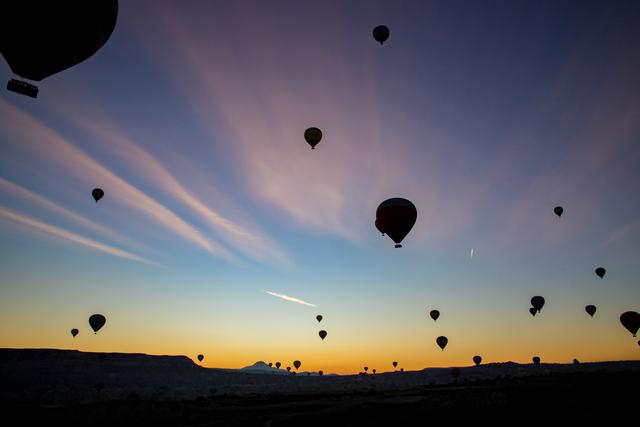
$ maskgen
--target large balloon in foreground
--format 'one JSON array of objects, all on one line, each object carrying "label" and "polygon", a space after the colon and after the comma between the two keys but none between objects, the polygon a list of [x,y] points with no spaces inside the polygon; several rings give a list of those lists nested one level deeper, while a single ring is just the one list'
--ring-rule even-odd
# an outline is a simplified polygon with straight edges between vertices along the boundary
[{"label": "large balloon in foreground", "polygon": [[477,355],[473,357],[473,362],[474,362],[476,366],[481,364],[482,360],[482,357],[478,355]]},{"label": "large balloon in foreground", "polygon": [[71,328],[71,333],[74,338],[78,335],[79,331],[77,328],[73,328],[72,330]]},{"label": "large balloon in foreground", "polygon": [[396,368],[398,364],[398,363],[397,361],[393,361],[392,365],[393,365],[394,368]]},{"label": "large balloon in foreground", "polygon": [[443,350],[447,346],[448,342],[448,338],[444,336],[439,336],[436,340],[437,345]]},{"label": "large balloon in foreground", "polygon": [[204,355],[202,354],[198,354],[197,357],[198,361],[201,362],[202,362],[203,358],[204,360]]},{"label": "large balloon in foreground", "polygon": [[297,360],[293,362],[293,364],[296,370],[301,366],[301,362],[298,360]]},{"label": "large balloon in foreground", "polygon": [[537,314],[537,310],[533,307],[530,307],[529,310],[529,312],[533,315],[531,316],[535,316]]},{"label": "large balloon in foreground", "polygon": [[430,317],[435,321],[439,318],[440,314],[441,313],[437,310],[431,310],[430,313]]},{"label": "large balloon in foreground", "polygon": [[372,32],[374,39],[381,44],[382,44],[389,38],[390,32],[389,28],[383,25],[379,25],[374,28]]},{"label": "large balloon in foreground", "polygon": [[596,306],[594,305],[587,305],[585,308],[585,310],[592,318],[595,313],[596,311]]},{"label": "large balloon in foreground", "polygon": [[596,275],[602,279],[606,273],[606,269],[602,267],[599,267],[595,269],[595,271]]},{"label": "large balloon in foreground", "polygon": [[[63,1],[21,0],[3,2],[0,17],[0,51],[9,65],[13,73],[26,79],[38,81],[78,64],[95,54],[108,40],[115,27],[118,13],[118,0],[67,0]],[[34,85],[12,79],[8,84],[8,89],[36,98],[38,89]]]},{"label": "large balloon in foreground", "polygon": [[324,330],[320,330],[319,333],[320,338],[323,340],[324,340],[327,335],[327,332]]},{"label": "large balloon in foreground", "polygon": [[545,303],[545,299],[543,297],[539,296],[535,296],[531,298],[531,304],[539,313]]},{"label": "large balloon in foreground", "polygon": [[376,228],[382,235],[383,237],[385,234],[384,229],[383,229],[381,224],[379,220],[376,217],[376,221],[375,219],[374,224]]},{"label": "large balloon in foreground", "polygon": [[104,196],[104,192],[103,190],[99,188],[96,188],[92,190],[92,196],[94,199],[96,203]]},{"label": "large balloon in foreground", "polygon": [[318,322],[321,322],[323,318],[323,316],[322,315],[317,315],[316,318]]},{"label": "large balloon in foreground", "polygon": [[533,363],[537,365],[538,364],[539,364],[541,360],[540,357],[536,356],[535,355],[532,359]]},{"label": "large balloon in foreground", "polygon": [[309,127],[311,128],[306,129],[304,133],[304,137],[306,141],[311,147],[313,149],[315,149],[315,146],[321,141],[322,137],[322,132],[319,128],[313,127]]},{"label": "large balloon in foreground", "polygon": [[636,312],[632,311],[627,311],[620,316],[620,321],[624,327],[632,333],[635,338],[637,333],[640,328],[640,314]]},{"label": "large balloon in foreground", "polygon": [[417,218],[417,211],[415,205],[409,200],[402,198],[391,198],[381,203],[377,209],[376,213],[376,217],[385,233],[396,243],[395,247],[398,248],[402,247],[401,242],[411,230],[415,223]]},{"label": "large balloon in foreground", "polygon": [[560,218],[563,213],[563,208],[560,206],[556,206],[554,209],[554,213]]},{"label": "large balloon in foreground", "polygon": [[89,319],[89,323],[91,327],[94,331],[94,333],[96,333],[105,325],[106,321],[106,317],[100,314],[92,314]]}]

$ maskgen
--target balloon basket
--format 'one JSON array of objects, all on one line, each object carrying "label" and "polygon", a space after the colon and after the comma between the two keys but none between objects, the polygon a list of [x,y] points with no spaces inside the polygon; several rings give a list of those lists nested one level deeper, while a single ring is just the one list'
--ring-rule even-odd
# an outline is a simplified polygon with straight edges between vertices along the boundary
[{"label": "balloon basket", "polygon": [[37,98],[38,91],[38,87],[27,82],[11,78],[7,84],[7,90],[34,98]]}]

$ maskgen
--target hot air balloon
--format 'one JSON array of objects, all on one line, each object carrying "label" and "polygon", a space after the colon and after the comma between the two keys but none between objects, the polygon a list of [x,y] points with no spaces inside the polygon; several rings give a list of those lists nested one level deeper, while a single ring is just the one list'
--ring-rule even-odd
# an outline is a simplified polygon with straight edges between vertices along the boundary
[{"label": "hot air balloon", "polygon": [[312,149],[315,149],[315,146],[321,141],[322,137],[322,132],[319,128],[313,127],[309,127],[311,128],[306,129],[304,133],[304,138],[309,145],[310,145]]},{"label": "hot air balloon", "polygon": [[557,206],[554,208],[554,212],[559,218],[562,215],[564,210],[563,209],[561,206]]},{"label": "hot air balloon", "polygon": [[379,25],[374,28],[372,32],[374,39],[381,44],[383,44],[389,37],[390,33],[389,28],[383,25]]},{"label": "hot air balloon", "polygon": [[396,243],[395,247],[398,248],[402,247],[401,242],[411,230],[415,223],[417,218],[417,210],[413,203],[406,199],[400,198],[392,198],[386,200],[379,205],[376,212],[376,217],[386,234]]},{"label": "hot air balloon", "polygon": [[606,273],[606,269],[602,267],[599,267],[595,269],[595,274],[602,279]]},{"label": "hot air balloon", "polygon": [[404,368],[400,368],[400,372],[404,372]]},{"label": "hot air balloon", "polygon": [[298,360],[297,360],[293,362],[293,364],[296,370],[298,370],[301,365],[301,362]]},{"label": "hot air balloon", "polygon": [[272,361],[271,363],[270,361],[268,364],[269,367],[272,367],[273,365]]},{"label": "hot air balloon", "polygon": [[640,314],[636,312],[632,311],[627,311],[620,316],[620,321],[624,327],[632,333],[635,338],[637,333],[640,328]]},{"label": "hot air balloon", "polygon": [[535,296],[531,298],[531,304],[535,310],[536,309],[539,313],[543,306],[544,306],[545,302],[544,298],[540,296]]},{"label": "hot air balloon", "polygon": [[[106,43],[115,27],[118,13],[118,0],[74,0],[56,1],[22,0],[3,3],[0,18],[0,51],[9,65],[13,73],[23,78],[38,81],[71,67],[91,57]],[[38,86],[11,78],[7,86],[9,90],[35,98],[38,92]]]},{"label": "hot air balloon", "polygon": [[585,308],[585,310],[592,318],[595,313],[596,311],[596,306],[594,305],[587,305]]},{"label": "hot air balloon", "polygon": [[323,318],[323,316],[322,315],[317,315],[316,318],[318,322],[321,322]]},{"label": "hot air balloon", "polygon": [[73,328],[72,330],[71,328],[71,334],[74,338],[78,335],[79,331],[77,328]]},{"label": "hot air balloon", "polygon": [[372,373],[375,374],[376,374],[377,370],[376,372],[376,369],[372,369]]},{"label": "hot air balloon", "polygon": [[104,196],[104,192],[103,190],[99,188],[96,188],[92,190],[92,196],[94,199],[96,203]]},{"label": "hot air balloon", "polygon": [[198,354],[197,357],[198,361],[201,362],[202,362],[202,361],[204,358],[205,357],[201,354]]},{"label": "hot air balloon", "polygon": [[383,236],[385,235],[384,228],[383,230],[382,226],[377,218],[374,222],[374,224],[376,228],[382,235]]},{"label": "hot air balloon", "polygon": [[439,336],[436,340],[437,345],[443,350],[447,346],[448,342],[448,338],[444,336]]},{"label": "hot air balloon", "polygon": [[480,365],[482,361],[482,357],[478,355],[477,355],[473,357],[473,362],[474,362],[476,366]]},{"label": "hot air balloon", "polygon": [[578,359],[576,358],[573,359],[573,364],[578,364],[580,363]]},{"label": "hot air balloon", "polygon": [[291,367],[289,366],[287,366],[286,369],[289,373],[291,371]]},{"label": "hot air balloon", "polygon": [[541,359],[539,358],[541,357],[535,356],[532,359],[533,363],[537,365],[539,364]]},{"label": "hot air balloon", "polygon": [[431,310],[430,313],[430,317],[436,322],[440,315],[440,312],[437,310]]},{"label": "hot air balloon", "polygon": [[533,315],[531,316],[535,316],[537,314],[537,310],[533,307],[531,307],[530,309],[529,307],[529,312]]},{"label": "hot air balloon", "polygon": [[319,370],[318,372],[319,376],[323,376],[323,370]]},{"label": "hot air balloon", "polygon": [[368,372],[368,367],[366,366],[363,368],[366,374],[367,370]]},{"label": "hot air balloon", "polygon": [[327,332],[324,330],[320,330],[319,333],[320,338],[323,340],[324,340],[327,335]]},{"label": "hot air balloon", "polygon": [[278,370],[281,366],[281,362],[276,362],[275,365],[275,366]]},{"label": "hot air balloon", "polygon": [[397,361],[393,361],[392,365],[393,365],[394,368],[396,368],[398,364],[398,363]]},{"label": "hot air balloon", "polygon": [[94,333],[96,333],[105,325],[106,321],[106,317],[100,314],[92,314],[89,319],[89,323],[91,327],[94,331]]}]

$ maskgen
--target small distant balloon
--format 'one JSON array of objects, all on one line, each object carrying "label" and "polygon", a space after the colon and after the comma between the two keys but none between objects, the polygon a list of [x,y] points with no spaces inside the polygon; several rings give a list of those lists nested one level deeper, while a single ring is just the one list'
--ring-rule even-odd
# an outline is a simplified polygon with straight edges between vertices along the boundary
[{"label": "small distant balloon", "polygon": [[368,367],[366,366],[363,368],[366,373],[368,371]]},{"label": "small distant balloon", "polygon": [[401,243],[413,227],[417,218],[417,210],[414,204],[409,200],[402,198],[392,198],[386,200],[379,205],[376,212],[376,218],[384,232],[394,241],[396,248],[402,248]]},{"label": "small distant balloon", "polygon": [[588,305],[585,307],[585,311],[592,317],[593,317],[596,311],[596,306],[594,305]]},{"label": "small distant balloon", "polygon": [[270,367],[272,367],[273,363],[271,362],[269,362],[268,365]]},{"label": "small distant balloon", "polygon": [[376,372],[376,369],[372,369],[372,373],[375,374],[376,374],[377,370]]},{"label": "small distant balloon", "polygon": [[535,316],[537,314],[537,310],[533,307],[531,307],[530,309],[529,307],[529,312],[533,315],[531,316]]},{"label": "small distant balloon", "polygon": [[286,369],[289,373],[291,371],[291,367],[289,366],[287,366]]},{"label": "small distant balloon", "polygon": [[323,316],[322,315],[317,315],[316,318],[318,322],[321,322],[323,318]]},{"label": "small distant balloon", "polygon": [[96,203],[104,196],[104,191],[100,188],[94,188],[92,191],[92,196],[94,199]]},{"label": "small distant balloon", "polygon": [[430,317],[436,322],[440,315],[440,312],[437,310],[431,310],[430,313]]},{"label": "small distant balloon", "polygon": [[531,298],[531,303],[532,307],[536,309],[539,313],[545,303],[545,299],[541,296],[535,296]]},{"label": "small distant balloon", "polygon": [[541,357],[535,356],[532,359],[533,363],[537,365],[538,364],[539,364],[541,359],[539,358]]},{"label": "small distant balloon", "polygon": [[100,314],[92,314],[89,319],[89,323],[91,327],[94,331],[94,333],[96,333],[105,325],[106,321],[106,317]]},{"label": "small distant balloon", "polygon": [[576,358],[573,359],[573,364],[578,364],[580,363],[578,359]]},{"label": "small distant balloon", "polygon": [[606,269],[602,267],[599,267],[595,269],[595,271],[596,275],[602,279],[605,275],[606,273]]},{"label": "small distant balloon", "polygon": [[560,206],[556,206],[554,209],[554,213],[560,218],[563,213],[564,209]]},{"label": "small distant balloon", "polygon": [[318,372],[319,376],[323,376],[323,370],[319,370]]},{"label": "small distant balloon", "polygon": [[281,362],[276,362],[275,365],[278,370],[281,366]]},{"label": "small distant balloon", "polygon": [[296,370],[301,366],[301,362],[298,360],[297,360],[293,362],[293,364]]},{"label": "small distant balloon", "polygon": [[322,137],[322,132],[319,128],[313,127],[309,127],[311,128],[306,129],[304,133],[304,138],[309,145],[310,145],[312,149],[315,149],[315,146],[321,141]]},{"label": "small distant balloon", "polygon": [[394,368],[396,368],[398,364],[398,363],[397,361],[393,361],[392,365],[393,365]]},{"label": "small distant balloon", "polygon": [[202,354],[198,354],[197,357],[198,361],[201,362],[202,362],[203,358],[204,360],[204,355]]},{"label": "small distant balloon", "polygon": [[444,336],[439,336],[436,340],[437,345],[443,350],[447,346],[448,342],[448,338]]},{"label": "small distant balloon", "polygon": [[379,25],[374,28],[372,32],[374,39],[381,44],[382,44],[389,38],[390,32],[389,28],[383,25]]},{"label": "small distant balloon", "polygon": [[623,313],[620,317],[620,321],[624,327],[632,333],[635,338],[637,333],[640,328],[640,314],[636,312],[632,311],[628,311]]},{"label": "small distant balloon", "polygon": [[324,340],[327,335],[327,332],[324,330],[320,330],[319,333],[320,338],[323,340]]},{"label": "small distant balloon", "polygon": [[73,328],[72,330],[71,328],[71,334],[74,338],[78,335],[79,331],[77,328]]},{"label": "small distant balloon", "polygon": [[473,357],[473,362],[474,362],[476,366],[480,365],[482,361],[482,357],[478,355],[477,355]]}]

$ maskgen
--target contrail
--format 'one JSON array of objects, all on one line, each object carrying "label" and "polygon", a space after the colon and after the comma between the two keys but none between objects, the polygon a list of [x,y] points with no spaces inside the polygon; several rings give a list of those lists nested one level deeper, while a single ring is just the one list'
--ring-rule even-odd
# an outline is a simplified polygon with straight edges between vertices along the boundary
[{"label": "contrail", "polygon": [[299,299],[282,294],[281,294],[266,290],[263,291],[266,292],[266,293],[278,298],[288,301],[312,307],[316,307],[316,305],[311,303],[306,302]]}]

